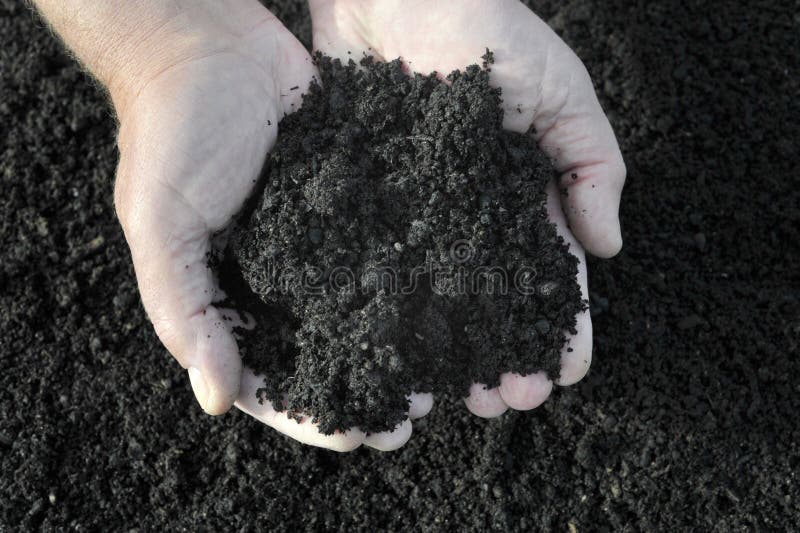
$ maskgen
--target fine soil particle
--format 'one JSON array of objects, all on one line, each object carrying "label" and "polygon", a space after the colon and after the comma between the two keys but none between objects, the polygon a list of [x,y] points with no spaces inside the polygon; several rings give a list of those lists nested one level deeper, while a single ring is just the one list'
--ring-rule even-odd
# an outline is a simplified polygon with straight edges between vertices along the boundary
[{"label": "fine soil particle", "polygon": [[[469,415],[460,400],[437,400],[431,414],[415,422],[411,441],[398,452],[383,455],[365,448],[344,456],[298,444],[236,410],[217,418],[201,413],[185,374],[156,339],[140,305],[129,253],[114,214],[115,124],[105,97],[63,50],[44,24],[20,0],[0,0],[0,499],[1,531],[185,531],[329,530],[618,531],[792,531],[800,520],[800,427],[796,419],[800,408],[800,188],[797,175],[800,140],[800,35],[795,0],[712,1],[546,0],[528,2],[584,59],[625,154],[629,175],[621,205],[625,248],[616,259],[588,262],[595,349],[590,374],[576,386],[556,389],[552,398],[532,413],[510,413],[489,421]],[[306,0],[268,2],[290,29],[311,45]]]},{"label": "fine soil particle", "polygon": [[[317,55],[321,84],[313,82],[300,110],[281,120],[279,140],[269,157],[257,206],[232,236],[233,253],[249,288],[267,305],[254,309],[259,327],[242,333],[240,347],[246,364],[266,376],[262,396],[279,405],[285,393],[287,409],[312,415],[326,434],[356,426],[368,432],[392,429],[406,417],[409,392],[455,392],[465,397],[472,381],[496,387],[502,372],[532,373],[543,369],[556,378],[566,331],[574,332],[575,315],[583,309],[577,276],[577,261],[546,215],[546,185],[556,174],[532,136],[504,131],[500,91],[489,86],[489,73],[476,65],[451,73],[444,84],[434,74],[406,76],[399,60],[385,63],[363,58],[360,66]],[[265,332],[283,331],[284,343]],[[242,299],[241,290],[226,290],[236,298]]]}]

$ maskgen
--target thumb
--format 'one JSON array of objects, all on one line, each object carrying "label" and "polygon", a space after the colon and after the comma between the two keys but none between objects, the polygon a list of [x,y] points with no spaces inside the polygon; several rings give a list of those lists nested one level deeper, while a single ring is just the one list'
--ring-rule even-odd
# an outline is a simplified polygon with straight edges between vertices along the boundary
[{"label": "thumb", "polygon": [[560,56],[551,62],[559,65],[558,72],[543,84],[541,112],[536,114],[534,121],[540,145],[554,160],[560,176],[560,189],[562,193],[562,205],[573,233],[588,252],[600,257],[610,257],[617,254],[623,244],[618,216],[621,192],[625,181],[626,169],[615,135],[599,103],[588,72],[578,57],[565,44],[559,43]]},{"label": "thumb", "polygon": [[197,399],[204,411],[213,415],[225,413],[232,405],[238,394],[242,367],[237,345],[220,310],[211,305],[218,293],[214,277],[207,263],[210,250],[210,231],[205,222],[181,197],[175,189],[153,180],[133,179],[127,160],[121,157],[115,193],[117,212],[130,248],[143,304],[159,338],[183,368],[188,369],[191,383]]}]

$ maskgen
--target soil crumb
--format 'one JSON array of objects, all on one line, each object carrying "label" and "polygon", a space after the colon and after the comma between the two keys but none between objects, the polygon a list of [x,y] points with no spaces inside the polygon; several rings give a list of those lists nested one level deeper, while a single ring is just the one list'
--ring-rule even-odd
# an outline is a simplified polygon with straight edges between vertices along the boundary
[{"label": "soil crumb", "polygon": [[566,333],[575,331],[576,315],[585,308],[576,279],[578,263],[546,215],[547,185],[555,173],[551,163],[537,146],[532,133],[520,134],[504,130],[501,91],[490,86],[487,65],[493,59],[488,50],[483,69],[476,65],[449,74],[444,84],[435,74],[407,76],[399,60],[384,63],[365,56],[359,64],[316,55],[321,81],[312,83],[299,110],[281,120],[278,142],[268,157],[260,188],[233,233],[222,285],[238,304],[256,316],[257,329],[238,332],[244,363],[266,376],[260,396],[292,412],[312,415],[326,434],[356,426],[370,433],[392,429],[406,417],[410,391],[466,395],[472,381],[496,386],[503,371],[527,374],[543,370],[556,378]]}]

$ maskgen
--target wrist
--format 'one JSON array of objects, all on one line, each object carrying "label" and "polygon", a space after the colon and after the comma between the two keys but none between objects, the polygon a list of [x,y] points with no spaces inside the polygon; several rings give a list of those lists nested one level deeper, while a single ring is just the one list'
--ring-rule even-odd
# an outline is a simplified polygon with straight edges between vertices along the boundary
[{"label": "wrist", "polygon": [[117,34],[111,37],[112,42],[107,45],[109,52],[100,52],[94,62],[87,62],[91,71],[107,89],[118,115],[122,118],[124,111],[148,83],[173,67],[194,58],[209,54],[215,49],[222,49],[228,45],[226,34],[205,21],[199,25],[194,13],[186,11],[170,14],[165,18],[136,30],[136,38]]},{"label": "wrist", "polygon": [[122,112],[149,81],[178,64],[219,51],[235,48],[239,40],[255,25],[272,16],[257,0],[176,0],[169,2],[158,0],[107,0],[100,2],[93,0],[36,0],[36,4],[67,45],[95,77],[107,88],[118,114]]},{"label": "wrist", "polygon": [[160,75],[178,65],[223,51],[230,51],[239,48],[242,40],[256,21],[272,15],[255,0],[192,0],[183,7],[177,9],[142,29],[138,39],[120,44],[118,50],[98,72],[98,77],[107,88],[117,112],[120,116],[147,84]]}]

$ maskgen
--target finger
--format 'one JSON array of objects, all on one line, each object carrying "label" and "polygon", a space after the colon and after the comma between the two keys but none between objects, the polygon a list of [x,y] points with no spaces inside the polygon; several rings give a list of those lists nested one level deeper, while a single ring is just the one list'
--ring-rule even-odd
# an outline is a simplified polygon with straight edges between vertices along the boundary
[{"label": "finger", "polygon": [[203,312],[191,318],[189,322],[196,338],[194,349],[188,352],[182,352],[179,361],[184,360],[182,364],[188,366],[190,381],[197,400],[205,412],[212,415],[222,414],[229,410],[238,392],[241,369],[241,361],[236,343],[218,310],[212,306],[208,306]]},{"label": "finger", "polygon": [[430,393],[413,393],[408,397],[410,402],[408,414],[409,418],[413,420],[426,416],[432,408],[433,404],[433,395]]},{"label": "finger", "polygon": [[413,393],[408,396],[410,402],[408,415],[410,417],[404,421],[391,431],[372,434],[368,435],[364,440],[364,444],[372,448],[382,451],[390,451],[398,449],[404,445],[410,438],[412,433],[412,425],[411,420],[423,417],[428,414],[432,407],[433,403],[433,396],[429,393]]},{"label": "finger", "polygon": [[126,238],[130,247],[143,304],[160,340],[184,368],[191,369],[190,378],[197,400],[208,414],[221,414],[228,410],[237,396],[241,363],[236,343],[219,312],[211,303],[216,291],[214,279],[207,264],[210,233],[204,222],[192,209],[177,202],[170,203],[175,197],[175,193],[156,182],[145,192],[143,180],[132,180],[129,160],[121,159],[118,171],[117,208]]},{"label": "finger", "polygon": [[515,373],[506,373],[501,376],[501,384],[499,388],[499,392],[502,399],[510,408],[523,411],[533,409],[542,404],[549,396],[552,390],[553,383],[547,376],[545,372],[538,372],[538,373],[522,376]]},{"label": "finger", "polygon": [[365,435],[357,428],[353,428],[344,432],[337,432],[332,435],[324,435],[318,431],[318,426],[311,423],[310,417],[303,417],[301,423],[289,417],[285,411],[276,411],[270,402],[265,400],[260,404],[257,392],[264,384],[263,377],[257,376],[248,368],[243,369],[239,396],[235,404],[237,408],[285,435],[302,443],[341,452],[351,451],[359,447],[365,440]]},{"label": "finger", "polygon": [[507,411],[508,407],[503,400],[497,387],[488,390],[484,384],[474,383],[470,388],[469,395],[464,401],[468,409],[477,416],[484,418],[492,418],[500,416]]},{"label": "finger", "polygon": [[557,170],[561,176],[559,186],[567,194],[561,198],[572,231],[588,252],[601,257],[610,257],[618,253],[622,245],[621,229],[618,216],[621,193],[626,178],[626,168],[615,135],[595,93],[590,76],[579,58],[559,39],[550,62],[558,65],[541,90],[542,103],[534,115],[533,122],[541,148],[553,158]]},{"label": "finger", "polygon": [[577,383],[588,373],[592,360],[592,324],[589,312],[585,311],[577,317],[576,334],[568,336],[567,341],[561,352],[561,365],[559,378],[555,382],[558,386],[568,386]]},{"label": "finger", "polygon": [[410,439],[412,432],[412,424],[410,420],[406,419],[393,430],[368,435],[365,439],[363,443],[367,446],[380,451],[392,451],[400,448]]},{"label": "finger", "polygon": [[[574,384],[584,377],[588,371],[592,358],[592,323],[588,308],[576,316],[576,334],[567,334],[567,340],[561,351],[561,364],[560,375],[555,384],[564,386]],[[555,224],[558,233],[570,247],[570,252],[577,256],[579,260],[577,278],[581,291],[581,296],[584,301],[588,300],[588,279],[585,255],[581,246],[567,226],[563,210],[558,198],[559,194],[555,184],[551,183],[548,187],[548,200],[547,207],[549,219]]]}]

